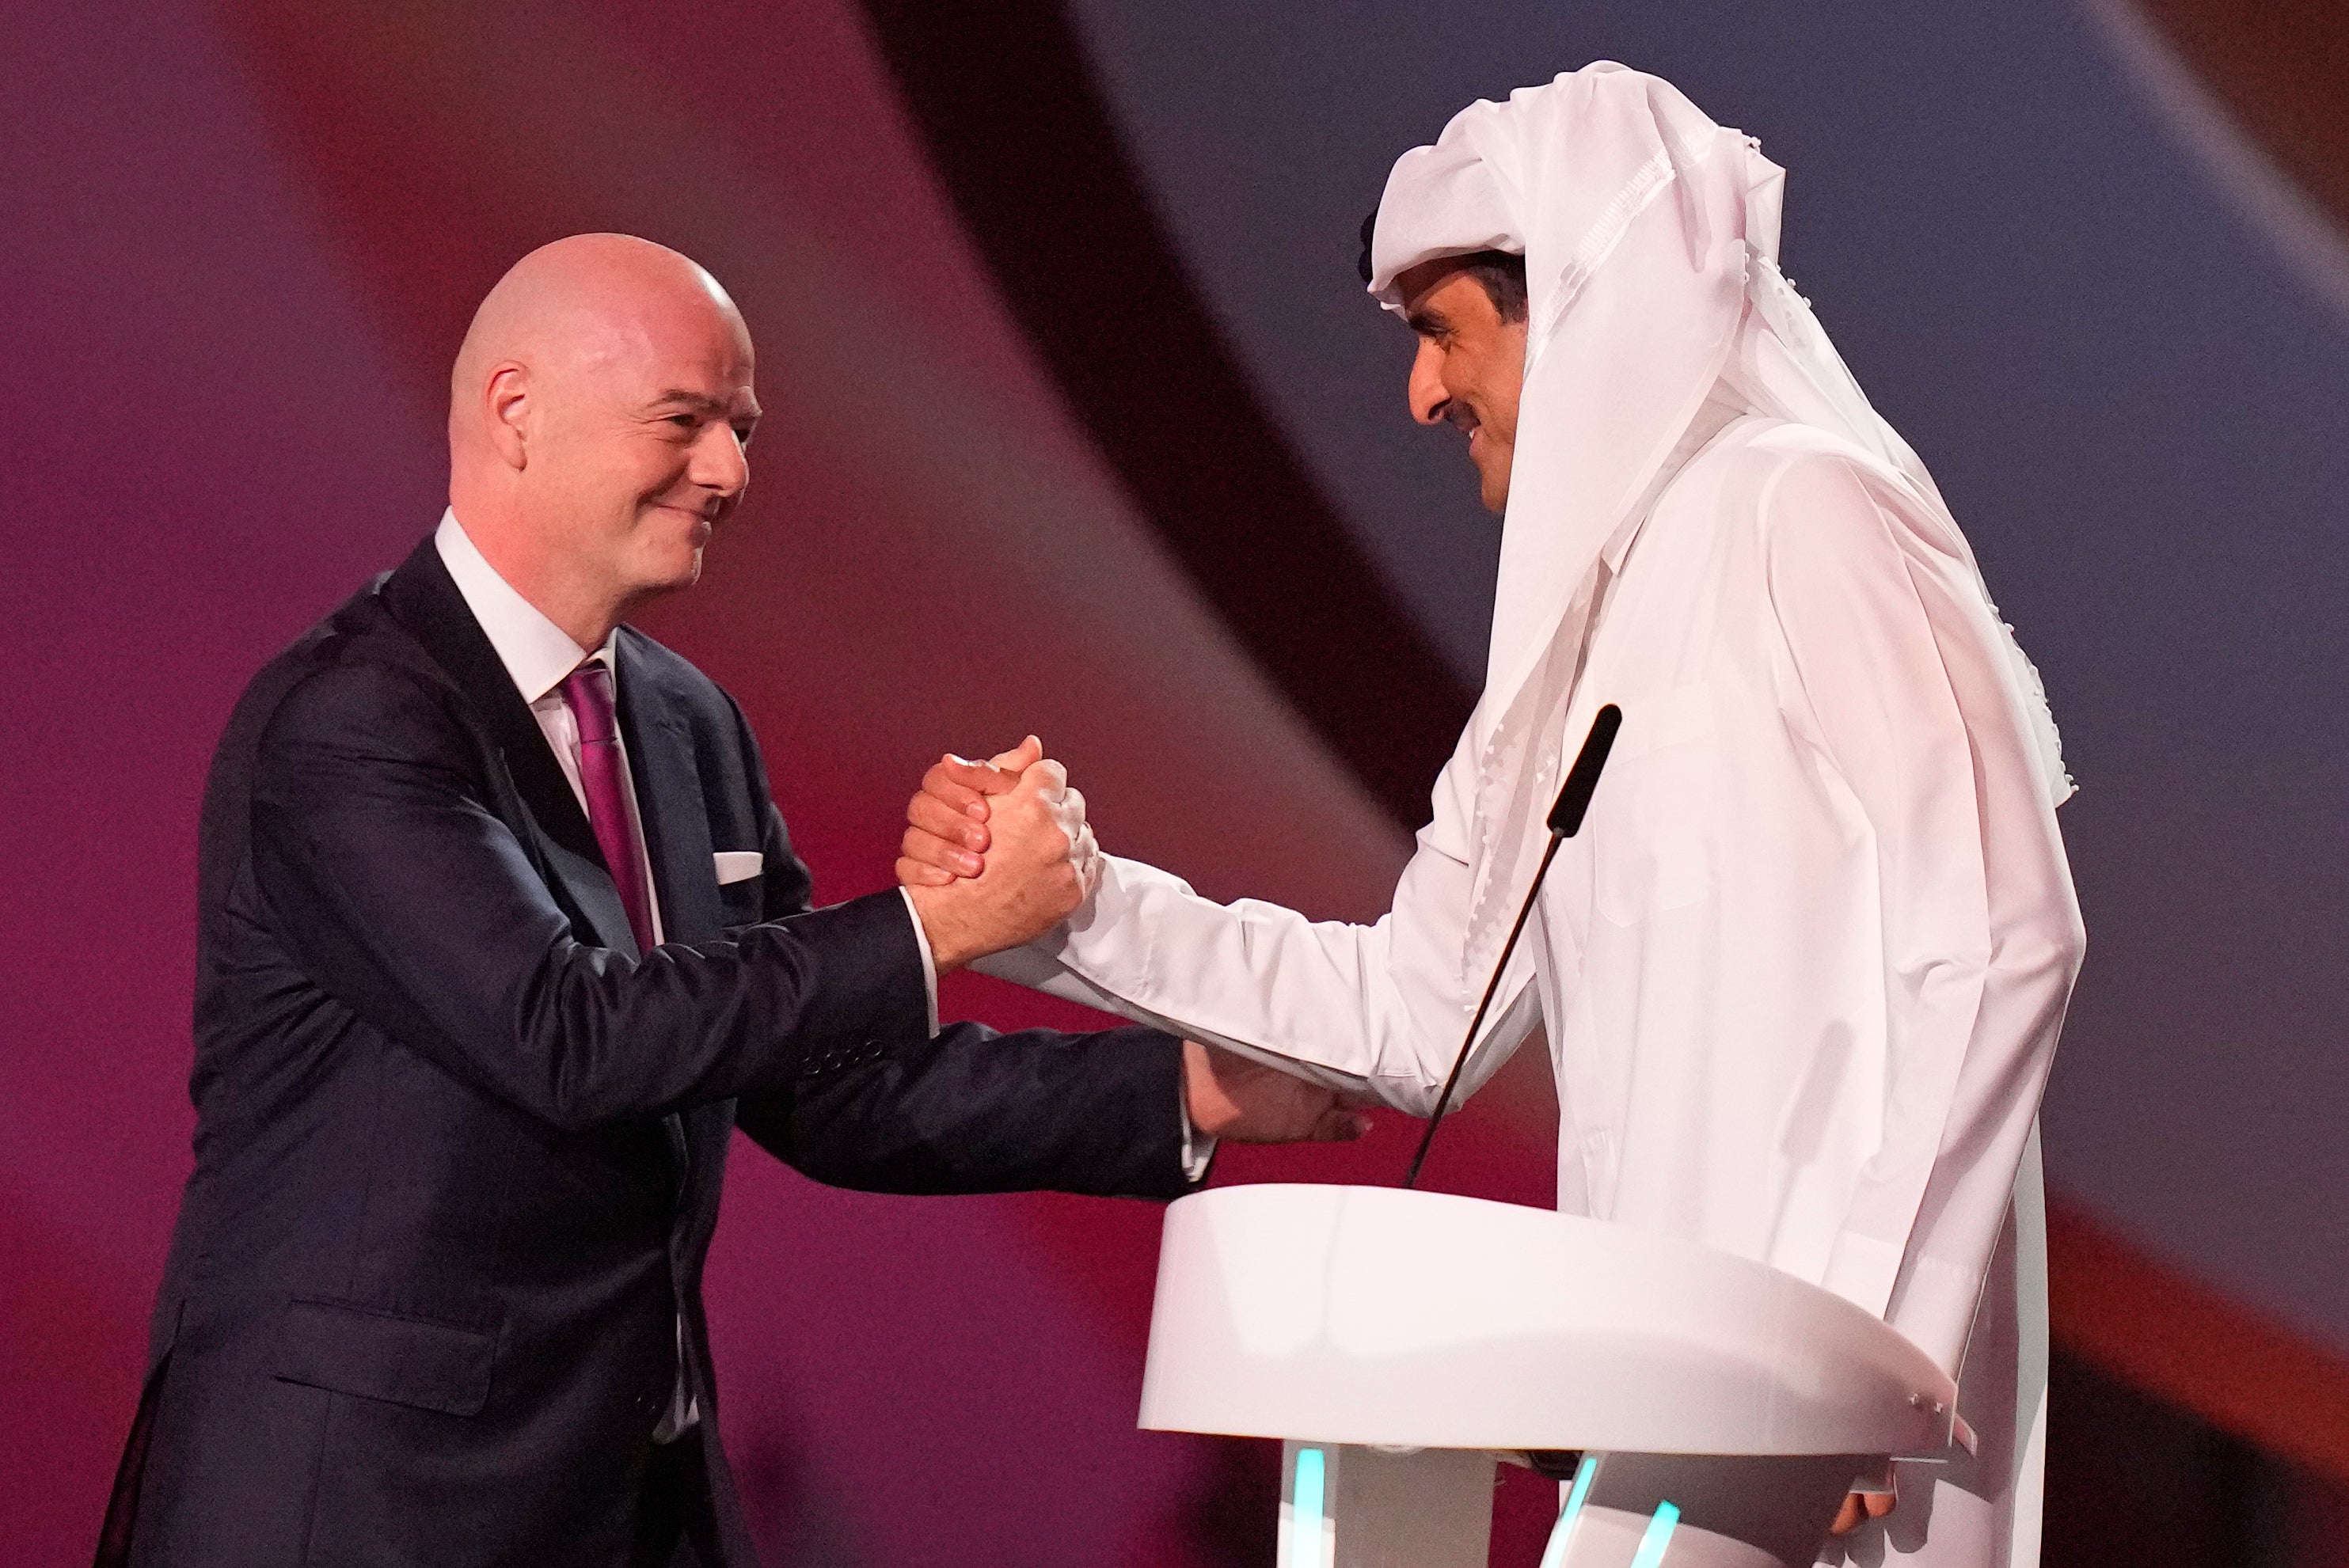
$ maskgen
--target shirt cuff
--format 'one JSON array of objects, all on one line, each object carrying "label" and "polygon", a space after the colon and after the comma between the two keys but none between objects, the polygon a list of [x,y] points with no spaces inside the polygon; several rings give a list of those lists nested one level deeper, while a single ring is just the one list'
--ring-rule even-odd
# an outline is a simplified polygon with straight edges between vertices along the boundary
[{"label": "shirt cuff", "polygon": [[925,984],[926,1003],[927,1037],[935,1038],[939,1032],[937,974],[932,950],[916,907],[908,890],[901,887],[899,891],[905,901],[920,957]]},{"label": "shirt cuff", "polygon": [[1217,1146],[1218,1139],[1197,1132],[1188,1110],[1187,1088],[1178,1075],[1178,1107],[1182,1133],[1181,1161],[1185,1181],[1195,1185],[1204,1180]]}]

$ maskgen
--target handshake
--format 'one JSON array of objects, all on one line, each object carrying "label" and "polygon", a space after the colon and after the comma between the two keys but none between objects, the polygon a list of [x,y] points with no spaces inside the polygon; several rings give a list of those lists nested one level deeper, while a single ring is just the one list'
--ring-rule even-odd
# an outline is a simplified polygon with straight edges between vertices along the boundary
[{"label": "handshake", "polygon": [[[948,755],[929,769],[912,800],[895,872],[913,903],[939,974],[1039,938],[1074,912],[1099,883],[1100,858],[1081,793],[1070,786],[1063,765],[1043,757],[1040,740],[1030,735],[1017,748],[980,764]],[[1330,1090],[1226,1051],[1185,1042],[1184,1096],[1192,1128],[1207,1137],[1260,1142],[1360,1138],[1370,1124],[1356,1108]]]},{"label": "handshake", "polygon": [[1014,749],[979,764],[948,755],[929,769],[911,804],[896,871],[920,917],[936,966],[943,974],[983,956],[1032,942],[1072,913],[1098,881],[1098,855],[1081,794],[1070,786],[1063,765],[1042,757],[1040,741],[1031,735]]}]

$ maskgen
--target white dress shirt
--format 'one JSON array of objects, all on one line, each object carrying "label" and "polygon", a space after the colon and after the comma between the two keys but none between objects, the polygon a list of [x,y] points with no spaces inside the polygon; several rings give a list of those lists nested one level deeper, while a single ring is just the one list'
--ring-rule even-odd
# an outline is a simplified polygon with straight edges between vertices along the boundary
[{"label": "white dress shirt", "polygon": [[[616,696],[619,675],[614,652],[616,630],[591,655],[502,577],[479,552],[451,511],[445,512],[435,536],[436,548],[460,592],[535,718],[584,812],[589,809],[580,771],[578,725],[560,689],[562,683],[591,656],[610,670]],[[647,912],[656,945],[663,939],[657,891],[646,845],[624,738],[616,736],[614,745],[630,814],[628,831],[647,897]]]}]

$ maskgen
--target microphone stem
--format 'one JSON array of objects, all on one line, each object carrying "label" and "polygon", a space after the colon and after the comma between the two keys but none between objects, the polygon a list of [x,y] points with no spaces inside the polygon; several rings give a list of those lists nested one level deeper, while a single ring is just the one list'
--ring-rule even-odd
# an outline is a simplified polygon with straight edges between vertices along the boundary
[{"label": "microphone stem", "polygon": [[1441,1119],[1444,1115],[1483,1022],[1493,1001],[1523,929],[1526,923],[1547,872],[1565,837],[1553,830],[1538,866],[1495,964],[1493,975],[1475,1012],[1467,1034],[1446,1078],[1402,1185],[1405,1189],[1413,1189]]}]

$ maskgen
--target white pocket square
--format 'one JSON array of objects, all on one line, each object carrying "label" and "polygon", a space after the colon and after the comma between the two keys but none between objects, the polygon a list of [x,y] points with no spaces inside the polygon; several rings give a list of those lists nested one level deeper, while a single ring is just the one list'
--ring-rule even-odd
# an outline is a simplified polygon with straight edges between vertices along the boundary
[{"label": "white pocket square", "polygon": [[759,877],[762,873],[763,857],[761,851],[714,851],[713,858],[716,880],[720,886]]}]

